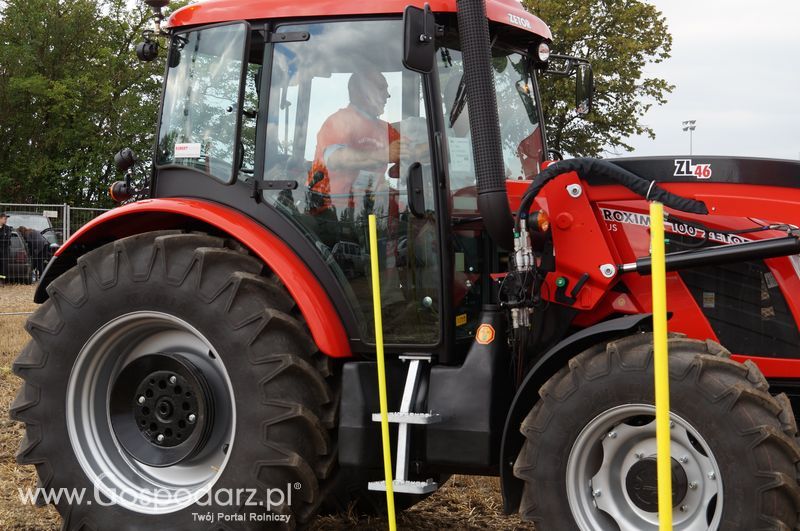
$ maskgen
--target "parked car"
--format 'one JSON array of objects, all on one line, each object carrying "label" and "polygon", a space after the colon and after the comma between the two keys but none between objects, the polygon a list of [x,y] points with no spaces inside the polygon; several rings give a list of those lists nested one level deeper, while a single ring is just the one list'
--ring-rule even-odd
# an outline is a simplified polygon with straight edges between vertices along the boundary
[{"label": "parked car", "polygon": [[331,253],[348,278],[364,276],[369,258],[358,243],[346,241],[340,241],[333,246]]},{"label": "parked car", "polygon": [[12,231],[10,241],[9,254],[7,262],[0,269],[5,275],[5,283],[16,283],[31,284],[37,280],[38,274],[34,269],[32,265],[25,241],[16,231]]},{"label": "parked car", "polygon": [[39,231],[48,241],[51,245],[55,244],[57,246],[62,243],[60,235],[54,229],[49,218],[41,214],[31,212],[13,211],[9,211],[8,225],[13,228],[20,227],[25,227]]}]

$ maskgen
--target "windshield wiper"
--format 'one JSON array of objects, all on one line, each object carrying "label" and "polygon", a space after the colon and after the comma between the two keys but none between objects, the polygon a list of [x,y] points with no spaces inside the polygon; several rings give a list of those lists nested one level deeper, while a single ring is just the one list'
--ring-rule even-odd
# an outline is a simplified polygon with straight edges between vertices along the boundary
[{"label": "windshield wiper", "polygon": [[[452,128],[462,112],[466,102],[466,96],[465,77],[463,71],[461,76],[454,100],[450,108],[449,126]],[[497,35],[495,35],[490,44],[490,50],[492,50],[497,40]]]},{"label": "windshield wiper", "polygon": [[449,126],[452,128],[462,112],[466,102],[466,91],[464,74],[462,73],[456,93],[450,109]]}]

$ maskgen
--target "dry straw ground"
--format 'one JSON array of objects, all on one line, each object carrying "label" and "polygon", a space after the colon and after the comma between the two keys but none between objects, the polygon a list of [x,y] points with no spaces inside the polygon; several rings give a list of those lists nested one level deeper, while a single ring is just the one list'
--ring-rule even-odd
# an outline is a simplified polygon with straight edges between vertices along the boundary
[{"label": "dry straw ground", "polygon": [[[41,509],[20,503],[18,489],[35,488],[35,473],[32,466],[21,467],[15,463],[14,455],[24,430],[22,425],[8,419],[8,409],[16,394],[20,381],[11,371],[11,364],[29,338],[23,327],[26,316],[0,316],[0,530],[23,530],[38,531],[59,529],[61,520],[51,507]],[[442,489],[425,501],[400,515],[398,525],[404,529],[532,529],[517,518],[503,515],[498,480],[494,478],[453,476]],[[354,529],[387,529],[387,520],[378,518],[361,518],[349,513],[337,516],[320,517],[311,525],[312,529],[323,530]],[[0,285],[0,313],[33,311],[37,305],[32,303],[33,288],[29,286]]]}]

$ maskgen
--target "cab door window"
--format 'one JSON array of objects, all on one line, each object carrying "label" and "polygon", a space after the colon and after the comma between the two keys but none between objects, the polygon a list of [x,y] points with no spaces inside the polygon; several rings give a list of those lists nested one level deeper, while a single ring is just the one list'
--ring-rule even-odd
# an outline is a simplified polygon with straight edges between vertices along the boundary
[{"label": "cab door window", "polygon": [[[273,52],[263,180],[297,182],[296,190],[266,190],[263,197],[292,220],[315,245],[345,289],[368,342],[374,340],[368,216],[374,214],[377,220],[379,265],[385,340],[391,344],[436,344],[439,340],[440,277],[436,213],[421,75],[405,70],[401,63],[402,23],[399,19],[290,25],[279,27],[278,33],[308,32],[310,40],[276,44]],[[408,200],[407,177],[412,166],[420,169],[423,201],[412,213]]]}]

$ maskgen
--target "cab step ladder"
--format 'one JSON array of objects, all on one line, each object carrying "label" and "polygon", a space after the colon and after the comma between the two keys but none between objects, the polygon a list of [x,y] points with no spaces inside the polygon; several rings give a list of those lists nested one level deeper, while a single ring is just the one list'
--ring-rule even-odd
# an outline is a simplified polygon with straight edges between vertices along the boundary
[{"label": "cab step ladder", "polygon": [[[441,421],[441,416],[432,412],[425,413],[412,411],[413,405],[416,401],[421,371],[421,362],[431,362],[431,355],[415,354],[399,356],[405,362],[409,363],[401,404],[400,411],[388,413],[388,422],[398,424],[398,433],[395,476],[393,482],[393,489],[395,493],[417,494],[424,494],[436,491],[439,485],[432,478],[425,481],[408,481],[410,429],[411,425],[424,425],[436,423]],[[369,482],[368,489],[375,491],[386,491],[386,480]],[[376,413],[372,415],[373,422],[381,422],[381,413]]]}]

